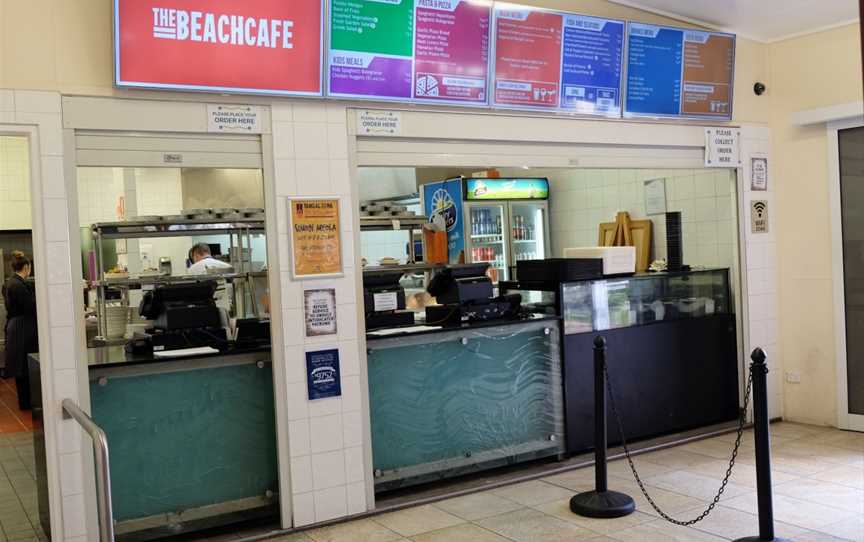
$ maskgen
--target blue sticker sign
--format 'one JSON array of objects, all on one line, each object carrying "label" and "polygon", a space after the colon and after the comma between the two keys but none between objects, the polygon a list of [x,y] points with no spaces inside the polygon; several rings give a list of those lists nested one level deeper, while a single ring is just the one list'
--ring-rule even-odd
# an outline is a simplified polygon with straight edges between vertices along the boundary
[{"label": "blue sticker sign", "polygon": [[323,350],[306,352],[307,382],[309,400],[313,400],[341,396],[339,349],[334,349]]},{"label": "blue sticker sign", "polygon": [[584,114],[598,114],[619,117],[621,109],[621,97],[620,92],[623,57],[624,22],[577,15],[565,15],[563,20],[562,83],[561,101],[560,105],[562,109]]}]

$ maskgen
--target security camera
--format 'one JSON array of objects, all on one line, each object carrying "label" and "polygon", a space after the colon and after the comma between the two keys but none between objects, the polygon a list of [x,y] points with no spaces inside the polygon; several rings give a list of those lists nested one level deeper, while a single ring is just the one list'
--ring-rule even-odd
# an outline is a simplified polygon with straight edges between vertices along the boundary
[{"label": "security camera", "polygon": [[766,90],[766,86],[764,84],[760,82],[756,82],[753,88],[754,92],[757,96],[761,96]]}]

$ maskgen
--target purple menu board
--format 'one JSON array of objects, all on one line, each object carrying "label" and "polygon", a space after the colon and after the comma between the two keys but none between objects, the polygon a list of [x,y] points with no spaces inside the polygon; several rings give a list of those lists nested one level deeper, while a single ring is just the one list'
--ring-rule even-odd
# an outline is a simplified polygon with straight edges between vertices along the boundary
[{"label": "purple menu board", "polygon": [[472,0],[331,0],[330,19],[330,45],[328,57],[328,95],[337,97],[484,105],[488,103],[486,91],[489,67],[489,34],[491,18],[491,2]]},{"label": "purple menu board", "polygon": [[414,99],[426,101],[464,102],[474,104],[485,104],[487,100],[486,93],[489,51],[489,31],[491,16],[490,4],[457,0],[416,0],[415,31]]}]

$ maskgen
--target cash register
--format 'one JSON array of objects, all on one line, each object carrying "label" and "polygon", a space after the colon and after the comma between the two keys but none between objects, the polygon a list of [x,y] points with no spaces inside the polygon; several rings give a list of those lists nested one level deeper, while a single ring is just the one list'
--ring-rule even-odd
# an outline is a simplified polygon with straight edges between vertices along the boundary
[{"label": "cash register", "polygon": [[227,349],[228,343],[222,312],[215,302],[214,295],[217,285],[215,281],[199,281],[194,282],[159,285],[144,295],[139,306],[139,312],[141,316],[154,322],[153,327],[143,334],[136,334],[132,342],[132,347],[139,349],[151,348],[155,352],[193,348],[206,346],[221,350]]},{"label": "cash register", "polygon": [[448,267],[440,270],[429,283],[428,292],[437,299],[438,305],[426,306],[426,325],[450,325],[478,321],[483,321],[517,316],[521,306],[521,295],[515,294],[495,297],[492,281],[486,274],[489,264],[468,264]]},{"label": "cash register", "polygon": [[405,272],[398,270],[376,270],[364,272],[363,276],[365,321],[367,331],[378,329],[415,325],[414,312],[406,310],[406,298],[404,289],[399,282]]}]

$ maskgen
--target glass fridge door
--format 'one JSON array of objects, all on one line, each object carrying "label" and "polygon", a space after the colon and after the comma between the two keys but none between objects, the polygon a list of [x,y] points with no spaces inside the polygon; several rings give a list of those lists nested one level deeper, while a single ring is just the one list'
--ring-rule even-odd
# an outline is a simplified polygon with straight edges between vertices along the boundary
[{"label": "glass fridge door", "polygon": [[547,204],[543,202],[511,202],[510,207],[511,224],[509,230],[513,256],[513,266],[516,261],[525,260],[545,259],[549,257],[548,250],[548,233]]},{"label": "glass fridge door", "polygon": [[468,241],[466,249],[466,261],[470,263],[477,263],[486,262],[496,270],[497,280],[508,280],[507,262],[509,261],[509,249],[505,232],[508,228],[507,211],[506,204],[491,202],[489,203],[466,203],[464,212],[466,228],[465,237]]}]

